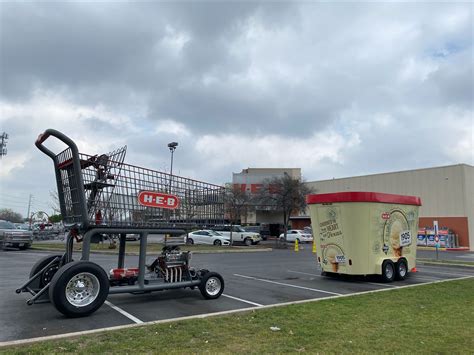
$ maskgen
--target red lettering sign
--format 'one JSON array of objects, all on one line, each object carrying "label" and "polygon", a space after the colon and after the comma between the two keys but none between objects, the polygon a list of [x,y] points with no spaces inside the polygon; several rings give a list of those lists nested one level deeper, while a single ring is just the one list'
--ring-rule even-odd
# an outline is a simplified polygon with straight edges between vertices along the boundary
[{"label": "red lettering sign", "polygon": [[177,196],[173,195],[156,192],[150,191],[141,191],[138,196],[138,200],[139,204],[143,206],[157,208],[176,209],[179,205],[179,200]]}]

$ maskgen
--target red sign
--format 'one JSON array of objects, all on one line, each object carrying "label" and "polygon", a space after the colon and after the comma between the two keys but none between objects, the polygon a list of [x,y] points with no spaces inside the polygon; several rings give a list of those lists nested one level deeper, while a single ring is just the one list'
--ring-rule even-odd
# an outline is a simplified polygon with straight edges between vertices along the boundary
[{"label": "red sign", "polygon": [[384,213],[383,213],[381,217],[382,217],[382,219],[386,220],[390,219],[390,213],[386,212]]},{"label": "red sign", "polygon": [[179,205],[179,200],[177,196],[173,195],[156,192],[150,191],[141,191],[138,196],[138,200],[139,204],[143,206],[157,208],[176,209]]}]

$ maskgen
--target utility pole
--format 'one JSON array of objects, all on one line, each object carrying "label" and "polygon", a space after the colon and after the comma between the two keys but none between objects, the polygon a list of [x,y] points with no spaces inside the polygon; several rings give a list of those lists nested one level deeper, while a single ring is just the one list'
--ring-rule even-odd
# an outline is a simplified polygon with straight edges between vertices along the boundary
[{"label": "utility pole", "polygon": [[0,134],[0,158],[2,158],[2,156],[7,155],[7,151],[6,144],[9,137],[7,133],[3,132],[1,136]]},{"label": "utility pole", "polygon": [[29,197],[28,209],[27,216],[28,220],[29,218],[29,224],[31,229],[31,223],[30,210],[31,206],[32,194],[30,194]]}]

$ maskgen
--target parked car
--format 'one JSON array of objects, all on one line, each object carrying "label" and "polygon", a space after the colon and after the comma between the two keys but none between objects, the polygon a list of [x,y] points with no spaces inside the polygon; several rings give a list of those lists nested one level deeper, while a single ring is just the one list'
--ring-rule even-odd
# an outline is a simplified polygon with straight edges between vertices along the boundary
[{"label": "parked car", "polygon": [[26,223],[14,223],[14,224],[16,228],[16,229],[23,230],[30,230],[30,225]]},{"label": "parked car", "polygon": [[259,233],[252,232],[248,232],[239,225],[233,225],[235,226],[227,225],[222,226],[218,226],[211,228],[220,234],[229,240],[230,240],[231,232],[232,230],[232,236],[233,242],[243,243],[248,246],[258,244],[262,239]]},{"label": "parked car", "polygon": [[184,236],[185,243],[189,245],[196,244],[217,245],[215,246],[226,245],[230,245],[230,241],[219,233],[212,230],[200,230],[191,232]]},{"label": "parked car", "polygon": [[[305,242],[309,243],[313,241],[313,239],[312,235],[303,230],[288,230],[287,233],[287,241],[290,242],[295,242],[297,239],[299,243],[304,242]],[[279,237],[282,242],[284,239],[284,233],[281,233]]]},{"label": "parked car", "polygon": [[33,232],[26,230],[17,229],[13,223],[4,220],[0,220],[0,249],[3,249],[7,247],[13,247],[18,248],[22,250],[26,249],[30,247],[33,241]]},{"label": "parked car", "polygon": [[270,235],[270,231],[268,228],[264,228],[261,226],[246,226],[242,228],[247,232],[251,232],[258,233],[262,239],[263,240],[267,240],[267,239]]},{"label": "parked car", "polygon": [[126,240],[129,241],[136,241],[140,240],[140,235],[138,234],[127,234],[126,236]]}]

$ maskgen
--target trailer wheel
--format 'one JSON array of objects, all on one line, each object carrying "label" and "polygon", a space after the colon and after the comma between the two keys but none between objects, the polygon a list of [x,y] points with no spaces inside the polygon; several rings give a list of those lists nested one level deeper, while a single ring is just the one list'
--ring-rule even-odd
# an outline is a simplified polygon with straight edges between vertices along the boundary
[{"label": "trailer wheel", "polygon": [[388,282],[386,283],[392,282],[395,278],[395,267],[394,263],[390,260],[385,260],[382,264],[382,278],[383,282]]},{"label": "trailer wheel", "polygon": [[203,277],[199,286],[200,291],[204,298],[209,299],[217,299],[223,293],[224,287],[224,280],[221,275],[215,272],[208,272]]},{"label": "trailer wheel", "polygon": [[[60,266],[61,259],[60,259],[54,263],[40,275],[39,280],[39,288],[42,288],[50,282]],[[63,256],[59,254],[55,255],[50,255],[42,258],[35,263],[31,269],[29,277],[32,277],[40,271],[53,260],[58,257],[60,258]]]},{"label": "trailer wheel", "polygon": [[89,315],[102,306],[108,295],[109,289],[109,282],[106,272],[98,265],[89,261],[78,261],[67,264],[60,268],[53,278],[49,290],[49,296],[51,301],[58,311],[69,317],[80,317]]},{"label": "trailer wheel", "polygon": [[406,259],[402,258],[396,263],[396,272],[395,279],[400,281],[405,279],[407,277],[408,271],[408,267]]}]

